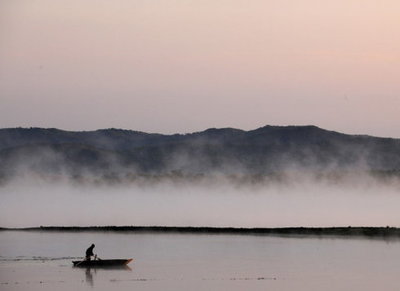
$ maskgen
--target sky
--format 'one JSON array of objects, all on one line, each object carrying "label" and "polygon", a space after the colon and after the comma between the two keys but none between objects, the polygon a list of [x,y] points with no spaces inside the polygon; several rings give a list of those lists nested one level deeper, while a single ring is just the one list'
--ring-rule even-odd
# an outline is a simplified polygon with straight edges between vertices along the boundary
[{"label": "sky", "polygon": [[199,131],[212,127],[231,127],[249,130],[266,125],[314,125],[331,130],[354,134],[365,134],[400,138],[400,2],[396,0],[339,0],[331,1],[309,0],[115,0],[0,0],[0,127],[53,127],[69,130],[91,130],[111,127],[170,134]]}]

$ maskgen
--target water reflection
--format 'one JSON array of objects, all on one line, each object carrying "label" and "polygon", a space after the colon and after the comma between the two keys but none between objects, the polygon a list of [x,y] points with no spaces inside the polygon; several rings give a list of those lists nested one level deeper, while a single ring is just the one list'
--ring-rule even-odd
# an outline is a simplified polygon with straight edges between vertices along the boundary
[{"label": "water reflection", "polygon": [[[94,286],[93,275],[91,271],[91,268],[86,268],[85,274],[86,278],[86,281],[87,285],[91,286],[92,287]],[[93,271],[96,272],[96,270]]]},{"label": "water reflection", "polygon": [[[85,271],[85,280],[87,285],[93,288],[95,283],[93,282],[97,279],[95,279],[98,275],[99,272],[100,276],[102,271],[132,271],[132,269],[128,266],[124,265],[125,266],[122,266],[102,267],[80,268],[81,269]],[[73,267],[75,268],[79,268],[80,267]]]}]

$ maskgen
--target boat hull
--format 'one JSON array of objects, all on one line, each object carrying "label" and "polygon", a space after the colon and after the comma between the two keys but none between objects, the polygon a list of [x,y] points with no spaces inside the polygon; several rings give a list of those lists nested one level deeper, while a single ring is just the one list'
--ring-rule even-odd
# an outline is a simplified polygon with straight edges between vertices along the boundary
[{"label": "boat hull", "polygon": [[75,267],[103,267],[101,268],[108,267],[113,267],[124,266],[130,263],[133,259],[111,259],[109,260],[94,260],[86,261],[88,260],[80,261],[73,261],[74,268]]}]

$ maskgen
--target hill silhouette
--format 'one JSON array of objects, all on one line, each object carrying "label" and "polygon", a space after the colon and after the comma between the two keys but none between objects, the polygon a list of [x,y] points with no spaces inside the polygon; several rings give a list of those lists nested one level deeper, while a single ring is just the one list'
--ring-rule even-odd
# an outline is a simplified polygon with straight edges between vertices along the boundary
[{"label": "hill silhouette", "polygon": [[3,182],[16,176],[30,174],[49,177],[64,176],[80,178],[90,175],[115,180],[145,175],[167,175],[184,176],[221,174],[226,175],[269,175],[291,169],[311,171],[351,171],[400,172],[400,139],[383,138],[361,135],[349,135],[322,129],[315,126],[266,126],[248,131],[230,128],[217,129],[213,128],[200,132],[168,135],[147,133],[129,130],[109,129],[81,132],[65,131],[57,129],[31,128],[18,128],[0,129],[0,176]]}]

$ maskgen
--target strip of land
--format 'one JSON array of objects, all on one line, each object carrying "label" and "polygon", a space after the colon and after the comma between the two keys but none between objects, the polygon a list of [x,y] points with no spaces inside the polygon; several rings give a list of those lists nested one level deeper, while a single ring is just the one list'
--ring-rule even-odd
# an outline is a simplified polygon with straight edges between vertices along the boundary
[{"label": "strip of land", "polygon": [[39,226],[41,227],[18,228],[0,228],[0,231],[35,231],[58,232],[118,232],[149,233],[176,233],[199,234],[232,234],[255,235],[268,235],[291,236],[350,236],[383,237],[400,237],[400,228],[392,227],[304,227],[265,228],[244,228],[222,227],[182,227],[160,226],[89,226],[85,227],[79,226]]}]

